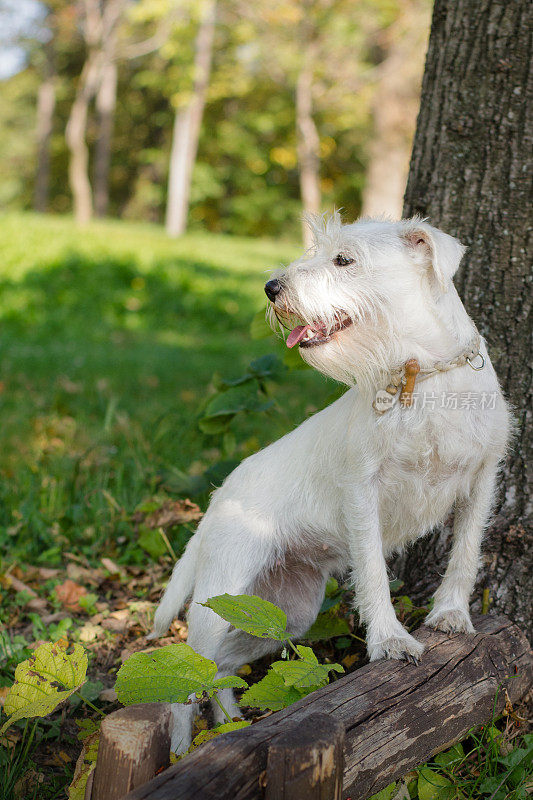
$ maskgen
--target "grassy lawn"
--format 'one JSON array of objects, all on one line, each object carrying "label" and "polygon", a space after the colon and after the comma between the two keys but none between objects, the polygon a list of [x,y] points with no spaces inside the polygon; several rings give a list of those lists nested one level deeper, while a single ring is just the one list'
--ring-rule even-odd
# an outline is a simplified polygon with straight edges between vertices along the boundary
[{"label": "grassy lawn", "polygon": [[[195,234],[171,242],[159,227],[122,222],[99,222],[79,231],[69,218],[13,214],[0,219],[2,258],[0,266],[0,470],[1,474],[0,547],[5,557],[40,563],[58,563],[69,548],[93,560],[105,555],[130,562],[143,559],[129,517],[137,504],[157,492],[181,494],[177,470],[194,476],[220,460],[219,438],[200,433],[197,424],[198,411],[212,390],[213,373],[236,378],[251,360],[271,351],[284,356],[283,344],[274,337],[252,339],[250,321],[264,305],[263,285],[269,270],[295,257],[299,248],[289,243]],[[275,408],[267,414],[237,417],[232,426],[237,445],[233,458],[237,460],[283,434],[322,404],[335,386],[309,371],[290,371],[274,388]],[[206,495],[197,499],[204,506]]]}]

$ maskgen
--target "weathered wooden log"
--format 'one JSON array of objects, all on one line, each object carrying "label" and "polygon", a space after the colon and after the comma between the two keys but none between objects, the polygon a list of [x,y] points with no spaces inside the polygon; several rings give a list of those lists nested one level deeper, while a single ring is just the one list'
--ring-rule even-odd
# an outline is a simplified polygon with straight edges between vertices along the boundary
[{"label": "weathered wooden log", "polygon": [[262,781],[265,791],[265,800],[294,800],[301,798],[308,800],[341,800],[342,794],[344,755],[344,726],[330,715],[322,714],[310,714],[301,724],[293,725],[270,745],[268,752],[266,773]]},{"label": "weathered wooden log", "polygon": [[291,725],[300,724],[312,713],[326,713],[345,727],[343,792],[346,799],[363,800],[465,736],[469,730],[491,720],[494,712],[501,713],[508,701],[515,702],[525,695],[533,684],[533,659],[529,643],[519,629],[503,616],[485,617],[474,619],[477,635],[449,635],[423,628],[414,635],[427,646],[419,665],[395,661],[382,661],[367,665],[249,728],[214,739],[139,789],[129,794],[126,800],[250,800],[264,797],[263,785],[269,750]]},{"label": "weathered wooden log", "polygon": [[101,726],[97,760],[91,792],[91,800],[118,800],[132,790],[145,784],[169,765],[171,709],[169,704],[152,703],[135,705],[118,710],[104,719]]}]

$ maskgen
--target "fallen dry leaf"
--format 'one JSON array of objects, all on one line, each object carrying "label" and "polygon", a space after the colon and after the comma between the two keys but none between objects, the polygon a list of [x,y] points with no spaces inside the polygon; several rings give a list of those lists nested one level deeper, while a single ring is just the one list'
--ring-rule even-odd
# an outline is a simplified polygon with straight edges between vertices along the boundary
[{"label": "fallen dry leaf", "polygon": [[124,574],[124,571],[113,561],[109,558],[105,557],[100,560],[105,569],[112,574],[115,575],[115,574],[120,575]]},{"label": "fallen dry leaf", "polygon": [[167,529],[177,525],[199,520],[203,515],[198,505],[187,499],[182,500],[167,500],[157,509],[150,513],[136,512],[133,516],[133,521],[137,523],[142,523],[151,529],[160,528]]},{"label": "fallen dry leaf", "polygon": [[99,700],[110,703],[115,702],[118,700],[117,694],[115,689],[112,687],[107,689],[102,690],[99,695]]},{"label": "fallen dry leaf", "polygon": [[79,638],[81,642],[88,643],[96,640],[103,633],[103,629],[101,626],[92,624],[87,621],[79,631]]},{"label": "fallen dry leaf", "polygon": [[87,590],[82,586],[76,583],[69,578],[62,584],[56,585],[55,590],[56,596],[59,601],[66,608],[72,611],[82,611],[78,601],[83,595],[87,594]]}]

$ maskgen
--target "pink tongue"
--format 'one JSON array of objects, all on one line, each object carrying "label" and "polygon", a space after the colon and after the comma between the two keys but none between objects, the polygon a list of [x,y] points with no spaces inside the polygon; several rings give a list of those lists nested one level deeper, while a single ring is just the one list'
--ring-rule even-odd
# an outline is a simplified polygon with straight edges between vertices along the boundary
[{"label": "pink tongue", "polygon": [[311,328],[311,326],[307,325],[301,325],[296,327],[292,330],[287,338],[286,342],[286,346],[290,349],[300,342]]}]

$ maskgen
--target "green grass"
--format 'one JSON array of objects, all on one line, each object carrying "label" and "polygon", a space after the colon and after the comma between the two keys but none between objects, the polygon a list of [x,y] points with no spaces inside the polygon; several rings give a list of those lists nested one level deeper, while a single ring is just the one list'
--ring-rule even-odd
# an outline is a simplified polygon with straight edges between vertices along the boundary
[{"label": "green grass", "polygon": [[[218,439],[199,432],[197,414],[209,393],[213,374],[237,377],[252,359],[271,351],[283,355],[283,344],[273,337],[257,341],[250,337],[250,320],[264,305],[263,285],[269,270],[292,259],[299,251],[293,244],[193,233],[173,242],[159,227],[122,222],[100,222],[80,231],[69,218],[14,214],[0,218],[1,263],[0,275],[0,546],[5,558],[56,564],[65,551],[73,550],[93,560],[107,554],[123,560],[141,559],[129,515],[140,502],[157,491],[178,492],[169,477],[177,470],[196,475],[221,459]],[[276,409],[266,414],[235,419],[236,460],[277,438],[322,404],[334,386],[310,371],[291,371],[275,388]]]}]

